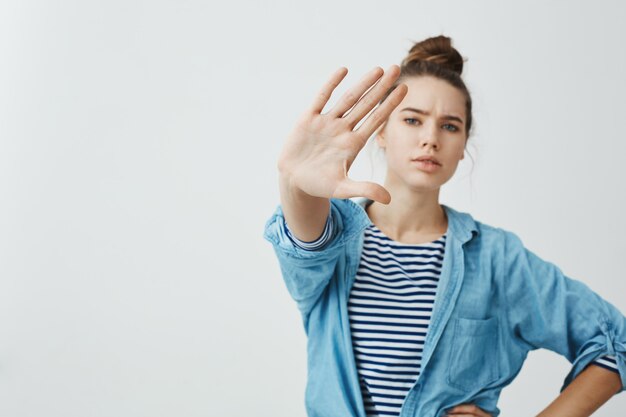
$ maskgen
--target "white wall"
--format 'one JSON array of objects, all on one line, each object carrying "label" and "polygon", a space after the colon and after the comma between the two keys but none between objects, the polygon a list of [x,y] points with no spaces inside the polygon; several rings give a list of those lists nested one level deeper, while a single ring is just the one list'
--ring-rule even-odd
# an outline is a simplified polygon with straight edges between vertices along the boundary
[{"label": "white wall", "polygon": [[[174,1],[14,1],[0,2],[0,415],[8,417],[163,416],[304,416],[305,338],[297,309],[285,290],[271,245],[262,238],[263,225],[279,201],[275,162],[287,131],[331,72],[342,64],[351,70],[338,95],[370,68],[399,63],[414,40],[444,33],[467,59],[464,76],[475,102],[475,133],[470,151],[452,180],[442,188],[441,201],[474,215],[480,221],[515,231],[528,246],[626,312],[625,231],[626,81],[624,6],[618,2],[397,1],[240,2]],[[548,351],[534,351],[516,381],[504,390],[499,406],[504,417],[533,416],[554,399],[570,366],[566,359]],[[608,417],[624,414],[626,395],[615,396],[594,415]],[[369,176],[367,156],[360,155],[351,174],[363,180]]]}]

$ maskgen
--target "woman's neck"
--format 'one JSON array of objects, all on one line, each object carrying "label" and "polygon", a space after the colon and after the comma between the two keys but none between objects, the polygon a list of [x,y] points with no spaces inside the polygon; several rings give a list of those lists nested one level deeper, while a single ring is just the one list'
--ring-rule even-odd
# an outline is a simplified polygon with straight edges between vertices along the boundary
[{"label": "woman's neck", "polygon": [[423,194],[411,192],[411,194],[393,193],[391,202],[387,205],[374,201],[366,207],[366,212],[371,220],[385,235],[399,242],[412,243],[421,243],[429,241],[446,233],[448,225],[448,220],[444,209],[438,201],[438,189],[434,192],[429,191]]}]

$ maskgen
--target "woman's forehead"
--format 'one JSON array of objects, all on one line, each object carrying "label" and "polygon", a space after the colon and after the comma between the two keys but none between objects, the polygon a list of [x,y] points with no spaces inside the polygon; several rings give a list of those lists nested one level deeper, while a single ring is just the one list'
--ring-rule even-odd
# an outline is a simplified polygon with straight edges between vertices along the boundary
[{"label": "woman's forehead", "polygon": [[444,113],[462,117],[465,111],[465,98],[463,93],[446,81],[431,77],[412,77],[402,81],[408,88],[408,92],[396,110],[401,111],[406,107],[423,110],[428,113],[434,112],[439,114]]}]

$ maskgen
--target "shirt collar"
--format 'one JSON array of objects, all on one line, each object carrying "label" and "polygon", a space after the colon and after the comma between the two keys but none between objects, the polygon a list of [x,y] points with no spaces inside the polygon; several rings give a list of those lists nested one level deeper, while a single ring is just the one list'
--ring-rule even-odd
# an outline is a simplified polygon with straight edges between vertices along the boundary
[{"label": "shirt collar", "polygon": [[[455,237],[463,243],[468,241],[479,233],[477,222],[474,219],[469,213],[458,211],[447,205],[441,204],[447,214],[448,220],[448,235]],[[365,211],[365,207],[374,201],[365,197],[357,197],[353,200],[362,208],[362,214],[370,221]]]}]

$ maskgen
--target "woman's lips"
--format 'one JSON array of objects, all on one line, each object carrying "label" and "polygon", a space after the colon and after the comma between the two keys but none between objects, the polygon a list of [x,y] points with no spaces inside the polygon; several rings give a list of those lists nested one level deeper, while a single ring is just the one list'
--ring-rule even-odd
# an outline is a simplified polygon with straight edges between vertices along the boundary
[{"label": "woman's lips", "polygon": [[413,163],[417,165],[417,168],[423,171],[428,172],[433,172],[437,170],[441,167],[440,165],[429,161],[424,161],[414,160]]}]

